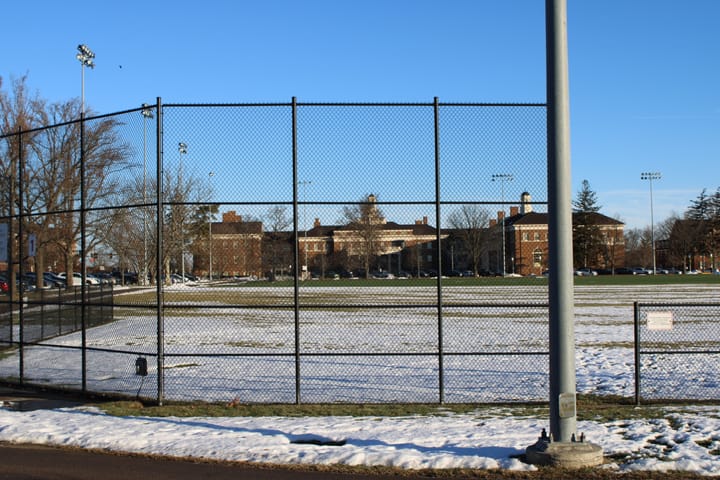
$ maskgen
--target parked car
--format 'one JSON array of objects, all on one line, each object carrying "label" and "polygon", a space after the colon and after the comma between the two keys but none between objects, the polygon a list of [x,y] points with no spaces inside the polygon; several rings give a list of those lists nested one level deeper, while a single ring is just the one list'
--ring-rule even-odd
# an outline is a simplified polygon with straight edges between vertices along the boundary
[{"label": "parked car", "polygon": [[598,275],[597,271],[593,270],[589,268],[581,268],[576,270],[575,270],[574,274],[577,276],[596,276]]},{"label": "parked car", "polygon": [[66,288],[67,284],[66,279],[61,277],[56,274],[52,272],[44,272],[43,275],[45,285],[50,287],[57,288]]},{"label": "parked car", "polygon": [[680,270],[676,268],[671,267],[666,269],[665,268],[666,274],[670,274],[681,275],[683,272]]},{"label": "parked car", "polygon": [[[73,272],[72,277],[73,275],[73,284],[76,285],[82,284],[83,279],[83,275],[78,272]],[[85,283],[88,285],[99,285],[100,281],[96,278],[95,278],[90,275],[86,275]],[[61,277],[67,279],[67,274],[64,272],[57,274]]]},{"label": "parked car", "polygon": [[[30,291],[38,288],[38,278],[36,272],[24,272],[22,275],[18,277],[18,285],[25,291]],[[43,273],[43,288],[64,288],[65,284],[64,279],[57,278],[52,274],[47,276],[47,272]]]},{"label": "parked car", "polygon": [[632,274],[635,275],[646,275],[651,274],[651,271],[642,267],[633,267],[632,270]]},{"label": "parked car", "polygon": [[626,267],[619,267],[614,270],[614,273],[618,275],[630,275],[634,274],[634,273],[633,269]]}]

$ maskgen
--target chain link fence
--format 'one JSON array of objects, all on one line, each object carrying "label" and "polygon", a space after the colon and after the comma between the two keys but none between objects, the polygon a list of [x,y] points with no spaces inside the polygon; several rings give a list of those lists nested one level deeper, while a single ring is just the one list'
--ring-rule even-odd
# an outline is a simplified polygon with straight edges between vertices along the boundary
[{"label": "chain link fence", "polygon": [[635,315],[635,363],[636,404],[643,400],[717,400],[719,391],[718,362],[720,358],[720,328],[717,323],[720,318],[720,303],[641,303],[637,302],[634,307]]},{"label": "chain link fence", "polygon": [[[150,399],[261,402],[496,402],[548,400],[547,288],[542,281],[511,278],[521,261],[504,221],[516,214],[523,193],[524,209],[544,210],[547,201],[545,105],[532,104],[364,104],[297,103],[218,105],[163,105],[159,98],[155,105],[3,136],[0,151],[7,189],[0,220],[8,232],[6,272],[10,292],[0,298],[2,311],[0,376],[7,380]],[[44,271],[80,273],[75,291],[21,290],[23,273]],[[97,286],[85,283],[94,275],[108,283]],[[72,312],[73,329],[68,328],[64,312]]]}]

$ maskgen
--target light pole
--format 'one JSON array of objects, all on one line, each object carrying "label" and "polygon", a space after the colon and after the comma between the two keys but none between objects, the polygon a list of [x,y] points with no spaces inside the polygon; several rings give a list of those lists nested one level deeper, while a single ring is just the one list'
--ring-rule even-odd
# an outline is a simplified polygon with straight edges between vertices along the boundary
[{"label": "light pole", "polygon": [[85,67],[94,68],[95,64],[94,63],[95,54],[84,44],[81,44],[77,46],[78,52],[75,57],[81,62],[81,114],[83,117],[85,112],[84,89],[84,75]]},{"label": "light pole", "polygon": [[[209,281],[212,281],[213,277],[212,264],[213,257],[212,256],[212,216],[211,205],[208,205],[208,228],[209,242],[208,246],[209,258],[209,268],[208,272],[209,274]],[[212,196],[212,178],[215,175],[213,171],[209,172],[210,193]]]},{"label": "light pole", "polygon": [[653,180],[658,180],[662,177],[660,172],[642,172],[641,175],[641,180],[648,180],[650,187],[650,202],[651,224],[651,246],[652,254],[653,270],[653,274],[656,274],[656,257],[654,235],[654,224],[653,201]]},{"label": "light pole", "polygon": [[307,207],[306,203],[307,195],[307,186],[313,182],[308,180],[304,180],[297,183],[303,187],[303,207],[304,247],[304,254],[305,258],[304,263],[305,275],[308,275],[308,257],[307,234],[306,209]]},{"label": "light pole", "polygon": [[506,275],[506,257],[505,230],[505,207],[504,203],[505,195],[504,196],[505,188],[505,183],[514,180],[514,174],[503,173],[499,174],[493,174],[490,180],[500,182],[501,186],[501,197],[502,209],[503,209],[501,221],[502,235],[502,274],[504,278]]},{"label": "light pole", "polygon": [[[185,284],[185,269],[184,246],[184,203],[183,204],[183,208],[179,209],[180,213],[180,253],[181,269],[182,283]],[[179,172],[178,193],[182,192],[183,188],[183,155],[187,154],[187,145],[180,141],[178,145],[179,157]],[[184,202],[184,195],[180,195],[179,201]]]},{"label": "light pole", "polygon": [[147,155],[147,119],[155,118],[149,104],[143,103],[141,113],[143,117],[143,258],[142,285],[147,285],[148,265],[147,250],[148,252],[147,238],[148,222],[147,215],[148,217],[147,206]]}]

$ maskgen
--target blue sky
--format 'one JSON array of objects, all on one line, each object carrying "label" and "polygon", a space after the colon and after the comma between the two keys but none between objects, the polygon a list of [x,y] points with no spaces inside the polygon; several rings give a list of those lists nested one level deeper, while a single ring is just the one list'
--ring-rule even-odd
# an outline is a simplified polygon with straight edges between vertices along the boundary
[{"label": "blue sky", "polygon": [[[75,58],[77,44],[86,43],[96,54],[96,69],[86,71],[85,102],[94,112],[107,113],[136,107],[159,96],[167,103],[222,102],[288,102],[294,95],[300,101],[377,102],[431,102],[436,95],[444,102],[545,102],[544,0],[468,0],[448,1],[404,0],[204,1],[140,1],[106,2],[38,0],[29,9],[14,1],[2,8],[5,21],[0,32],[0,75],[6,81],[27,74],[29,87],[53,102],[80,96],[80,65]],[[650,225],[649,183],[639,178],[642,171],[660,171],[663,179],[653,182],[655,221],[661,221],[673,212],[682,213],[705,187],[713,193],[720,184],[720,8],[719,0],[568,0],[573,195],[586,178],[597,193],[603,214],[618,216],[632,228]]]}]

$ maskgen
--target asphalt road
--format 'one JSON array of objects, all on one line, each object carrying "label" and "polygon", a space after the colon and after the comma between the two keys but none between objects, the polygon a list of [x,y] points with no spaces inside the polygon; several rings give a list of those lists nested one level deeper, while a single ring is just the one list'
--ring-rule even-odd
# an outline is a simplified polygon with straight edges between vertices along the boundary
[{"label": "asphalt road", "polygon": [[231,480],[255,479],[262,480],[297,480],[322,479],[355,480],[393,478],[397,476],[359,475],[317,470],[245,464],[233,464],[213,462],[197,462],[164,458],[106,453],[101,452],[32,445],[23,445],[0,443],[0,479],[27,480],[121,480],[149,478],[153,480]]}]

